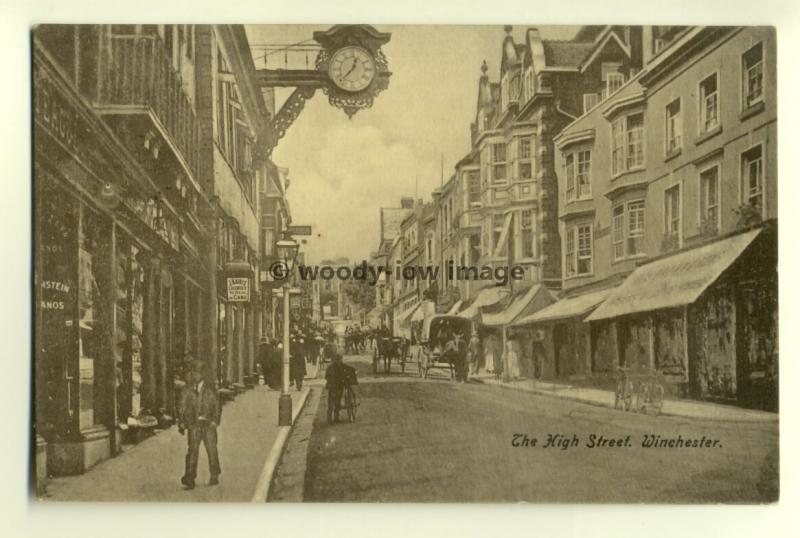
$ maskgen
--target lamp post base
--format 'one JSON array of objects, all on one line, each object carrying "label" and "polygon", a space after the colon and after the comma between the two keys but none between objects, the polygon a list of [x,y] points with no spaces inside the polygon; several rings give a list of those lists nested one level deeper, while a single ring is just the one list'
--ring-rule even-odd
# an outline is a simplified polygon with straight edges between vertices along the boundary
[{"label": "lamp post base", "polygon": [[281,394],[279,398],[278,417],[278,426],[291,426],[292,422],[292,398],[290,394]]}]

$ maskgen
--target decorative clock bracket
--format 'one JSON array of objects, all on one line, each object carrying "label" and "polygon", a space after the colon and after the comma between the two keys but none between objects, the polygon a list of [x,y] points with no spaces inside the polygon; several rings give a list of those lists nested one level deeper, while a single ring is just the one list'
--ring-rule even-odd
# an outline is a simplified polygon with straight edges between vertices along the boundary
[{"label": "decorative clock bracket", "polygon": [[280,140],[302,111],[307,100],[320,88],[327,95],[330,104],[343,109],[350,119],[359,110],[371,107],[376,96],[387,87],[391,73],[388,69],[388,63],[380,47],[389,42],[392,34],[379,32],[370,25],[337,25],[324,32],[316,32],[312,35],[321,47],[315,62],[315,69],[259,69],[256,74],[258,86],[270,88],[281,87],[295,89],[290,96],[271,120],[269,132],[264,134],[260,149],[268,159]]}]

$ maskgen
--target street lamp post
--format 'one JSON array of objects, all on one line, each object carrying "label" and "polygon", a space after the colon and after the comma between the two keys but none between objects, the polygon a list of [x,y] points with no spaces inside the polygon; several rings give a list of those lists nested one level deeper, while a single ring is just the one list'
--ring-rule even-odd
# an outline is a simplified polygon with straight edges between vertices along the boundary
[{"label": "street lamp post", "polygon": [[277,274],[273,276],[283,276],[283,344],[282,367],[282,386],[278,411],[278,426],[289,426],[292,422],[292,399],[289,391],[290,383],[290,345],[289,338],[290,332],[289,328],[290,318],[290,295],[291,283],[290,279],[295,261],[300,245],[286,232],[283,239],[277,242],[276,247],[278,255],[284,266],[280,269],[285,272],[283,275]]}]

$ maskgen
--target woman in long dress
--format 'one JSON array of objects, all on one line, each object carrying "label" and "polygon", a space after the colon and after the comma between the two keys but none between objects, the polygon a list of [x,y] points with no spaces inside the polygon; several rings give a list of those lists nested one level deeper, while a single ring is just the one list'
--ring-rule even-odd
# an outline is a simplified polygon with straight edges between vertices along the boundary
[{"label": "woman in long dress", "polygon": [[520,377],[518,343],[516,339],[507,339],[507,361],[508,369],[506,377],[506,380],[513,380]]}]

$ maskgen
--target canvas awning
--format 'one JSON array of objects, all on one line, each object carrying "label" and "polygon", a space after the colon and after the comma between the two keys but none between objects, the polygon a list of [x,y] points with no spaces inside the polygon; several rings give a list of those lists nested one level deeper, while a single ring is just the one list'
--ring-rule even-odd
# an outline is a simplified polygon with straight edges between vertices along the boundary
[{"label": "canvas awning", "polygon": [[604,289],[606,290],[595,291],[572,297],[562,299],[530,315],[521,318],[512,324],[516,326],[542,322],[552,321],[574,317],[582,317],[590,312],[607,298],[611,295],[612,289]]},{"label": "canvas awning", "polygon": [[637,268],[586,320],[591,321],[606,319],[628,314],[682,306],[694,303],[705,290],[735,261],[760,233],[760,228],[648,263]]},{"label": "canvas awning", "polygon": [[487,306],[494,305],[507,295],[508,289],[506,288],[495,286],[490,286],[479,291],[472,303],[464,310],[456,315],[471,319],[476,319],[480,314],[480,308]]},{"label": "canvas awning", "polygon": [[447,315],[457,315],[463,303],[463,301],[459,300],[448,310]]},{"label": "canvas awning", "polygon": [[533,285],[527,290],[515,296],[507,307],[498,312],[489,313],[483,312],[481,315],[481,324],[491,327],[498,327],[510,325],[519,317],[524,313],[538,310],[552,303],[554,299],[548,290],[543,285]]},{"label": "canvas awning", "polygon": [[403,323],[409,323],[413,315],[416,311],[420,309],[421,303],[416,303],[413,307],[408,309],[404,312],[398,316],[398,322]]},{"label": "canvas awning", "polygon": [[385,312],[387,307],[384,305],[377,305],[367,313],[367,318],[378,318],[382,317]]}]

